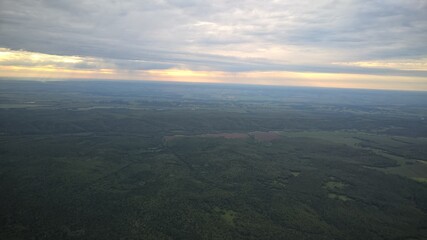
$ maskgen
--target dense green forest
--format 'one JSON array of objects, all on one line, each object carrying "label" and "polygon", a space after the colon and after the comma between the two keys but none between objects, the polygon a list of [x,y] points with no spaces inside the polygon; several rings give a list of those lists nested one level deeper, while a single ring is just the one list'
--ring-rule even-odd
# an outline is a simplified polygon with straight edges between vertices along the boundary
[{"label": "dense green forest", "polygon": [[204,84],[183,84],[140,82],[77,81],[47,82],[0,80],[0,239],[262,239],[427,239],[427,92],[416,92],[330,89]]}]

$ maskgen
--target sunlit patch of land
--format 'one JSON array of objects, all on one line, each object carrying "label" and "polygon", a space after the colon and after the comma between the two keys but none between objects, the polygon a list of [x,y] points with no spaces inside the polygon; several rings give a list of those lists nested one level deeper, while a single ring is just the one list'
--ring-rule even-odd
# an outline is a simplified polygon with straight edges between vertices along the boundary
[{"label": "sunlit patch of land", "polygon": [[340,200],[345,202],[350,200],[352,199],[345,195],[342,195],[334,193],[328,193],[328,197],[332,199],[335,199]]}]

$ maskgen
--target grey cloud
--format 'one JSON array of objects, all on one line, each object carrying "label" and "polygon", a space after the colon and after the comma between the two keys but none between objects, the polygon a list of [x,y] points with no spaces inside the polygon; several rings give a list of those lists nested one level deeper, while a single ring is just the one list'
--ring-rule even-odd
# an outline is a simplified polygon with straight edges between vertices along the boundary
[{"label": "grey cloud", "polygon": [[427,3],[422,0],[363,1],[359,0],[343,1],[324,0],[320,1],[263,1],[247,0],[243,1],[167,0],[125,1],[111,0],[75,1],[59,0],[1,0],[0,5],[0,47],[61,55],[72,55],[102,58],[118,67],[132,70],[139,69],[161,69],[175,67],[184,67],[192,69],[207,69],[225,71],[262,71],[275,70],[337,72],[426,76],[424,72],[342,67],[322,62],[317,64],[311,63],[296,65],[282,63],[290,59],[283,59],[279,62],[269,59],[255,59],[209,54],[210,50],[225,46],[232,48],[242,43],[263,45],[274,44],[281,46],[288,46],[319,49],[326,52],[333,50],[343,53],[339,60],[349,62],[375,59],[416,58],[427,56],[427,47],[425,41],[427,35]]}]

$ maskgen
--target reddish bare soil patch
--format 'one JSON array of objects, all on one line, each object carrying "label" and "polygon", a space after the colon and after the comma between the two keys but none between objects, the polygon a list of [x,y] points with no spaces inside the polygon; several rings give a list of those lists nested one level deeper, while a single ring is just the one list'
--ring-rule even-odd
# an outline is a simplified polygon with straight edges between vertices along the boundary
[{"label": "reddish bare soil patch", "polygon": [[218,133],[214,134],[204,134],[199,136],[204,137],[214,137],[212,138],[220,137],[228,139],[247,139],[249,136],[247,134],[243,133]]},{"label": "reddish bare soil patch", "polygon": [[253,132],[249,133],[250,135],[254,137],[255,140],[264,142],[268,142],[281,138],[281,135],[276,132],[270,131],[268,132]]}]

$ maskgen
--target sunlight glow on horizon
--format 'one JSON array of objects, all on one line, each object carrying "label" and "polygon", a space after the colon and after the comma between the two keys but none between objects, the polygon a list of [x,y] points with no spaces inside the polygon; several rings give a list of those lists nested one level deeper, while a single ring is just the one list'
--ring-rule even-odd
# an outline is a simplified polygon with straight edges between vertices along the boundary
[{"label": "sunlight glow on horizon", "polygon": [[406,90],[427,91],[427,17],[427,0],[403,0],[383,1],[355,0],[343,1],[325,0],[313,1],[309,0],[234,1],[131,0],[125,1],[85,0],[78,3],[69,0],[59,1],[39,1],[35,5],[29,0],[2,0],[0,10],[1,19],[0,28],[0,76],[51,79],[87,79],[173,81],[303,86]]},{"label": "sunlight glow on horizon", "polygon": [[[223,83],[253,84],[260,85],[300,86],[317,87],[360,88],[399,90],[418,90],[427,91],[426,79],[421,77],[372,75],[368,74],[334,73],[310,72],[282,71],[254,71],[232,72],[183,69],[176,68],[137,70],[123,70],[101,59],[89,57],[69,56],[63,56],[0,48],[0,77],[14,77],[60,79],[89,79],[128,80],[142,80],[188,82]],[[366,63],[337,63],[345,65],[365,65],[370,67],[387,66],[391,68],[407,68],[425,70],[426,65],[423,59],[419,61],[406,63],[396,62],[388,64],[380,62]]]}]

